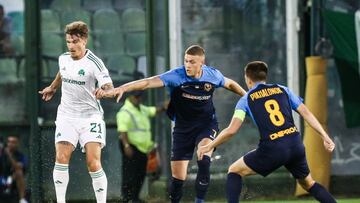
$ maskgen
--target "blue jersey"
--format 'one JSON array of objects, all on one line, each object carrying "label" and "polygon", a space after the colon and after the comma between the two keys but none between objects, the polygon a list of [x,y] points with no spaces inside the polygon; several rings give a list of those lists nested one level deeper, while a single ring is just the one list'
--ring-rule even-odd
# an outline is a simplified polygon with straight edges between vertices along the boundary
[{"label": "blue jersey", "polygon": [[275,143],[293,142],[297,143],[300,139],[299,133],[293,121],[292,110],[296,110],[302,102],[302,99],[298,97],[287,88],[287,87],[276,84],[264,84],[258,83],[244,96],[238,101],[235,111],[240,111],[244,112],[252,118],[260,131],[261,141],[277,141]]},{"label": "blue jersey", "polygon": [[186,71],[184,66],[179,67],[161,74],[160,78],[163,82],[170,92],[171,100],[168,109],[168,114],[171,119],[176,121],[176,123],[188,123],[209,121],[215,119],[215,110],[212,99],[215,88],[219,87],[223,87],[225,82],[224,77],[217,69],[204,65],[202,66],[202,76],[199,78],[194,78],[186,75]]}]

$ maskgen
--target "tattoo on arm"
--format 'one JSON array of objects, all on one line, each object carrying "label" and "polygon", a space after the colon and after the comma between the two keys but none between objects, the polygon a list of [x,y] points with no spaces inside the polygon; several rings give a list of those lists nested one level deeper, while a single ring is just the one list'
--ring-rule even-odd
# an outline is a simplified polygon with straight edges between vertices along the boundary
[{"label": "tattoo on arm", "polygon": [[109,90],[114,88],[112,83],[107,83],[103,85],[102,85],[101,89],[105,90]]}]

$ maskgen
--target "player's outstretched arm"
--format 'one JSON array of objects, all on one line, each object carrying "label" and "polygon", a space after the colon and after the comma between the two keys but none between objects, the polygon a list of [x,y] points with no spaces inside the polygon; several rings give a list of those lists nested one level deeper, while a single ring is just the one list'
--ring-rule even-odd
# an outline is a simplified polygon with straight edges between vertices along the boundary
[{"label": "player's outstretched arm", "polygon": [[55,93],[57,89],[61,84],[61,77],[59,72],[58,72],[55,78],[51,84],[47,87],[40,91],[37,92],[40,94],[42,94],[42,98],[44,101],[48,101],[51,100],[51,99]]},{"label": "player's outstretched arm", "polygon": [[297,109],[297,111],[311,127],[317,131],[324,142],[324,146],[327,151],[331,152],[334,150],[335,146],[334,142],[331,139],[326,132],[322,127],[318,120],[316,118],[304,104],[301,104]]},{"label": "player's outstretched arm", "polygon": [[204,154],[210,151],[214,148],[225,142],[235,135],[241,126],[243,121],[236,117],[233,117],[228,127],[221,131],[219,135],[211,142],[209,144],[202,147],[198,148],[197,152],[198,160],[200,160],[202,159]]},{"label": "player's outstretched arm", "polygon": [[139,80],[133,81],[122,85],[118,87],[108,91],[99,91],[95,93],[95,94],[98,99],[103,98],[110,98],[117,97],[117,101],[118,103],[122,96],[125,92],[129,92],[137,90],[146,90],[144,89],[163,87],[164,85],[163,81],[161,80],[159,76],[154,76],[152,77],[146,78]]},{"label": "player's outstretched arm", "polygon": [[163,81],[159,78],[161,77],[157,75],[158,76],[154,76],[138,80],[127,83],[121,86],[122,87],[124,88],[124,92],[129,92],[137,90],[143,90],[151,88],[154,88],[163,87],[164,85]]},{"label": "player's outstretched arm", "polygon": [[241,96],[243,96],[247,93],[246,92],[238,83],[233,80],[226,77],[225,78],[225,82],[224,87],[229,90]]}]

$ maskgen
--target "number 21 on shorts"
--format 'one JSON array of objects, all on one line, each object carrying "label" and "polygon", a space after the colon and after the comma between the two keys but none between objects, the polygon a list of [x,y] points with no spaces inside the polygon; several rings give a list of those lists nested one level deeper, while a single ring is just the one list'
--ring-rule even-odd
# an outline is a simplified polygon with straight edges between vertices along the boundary
[{"label": "number 21 on shorts", "polygon": [[95,133],[102,133],[102,130],[101,123],[90,123],[91,127],[90,132]]}]

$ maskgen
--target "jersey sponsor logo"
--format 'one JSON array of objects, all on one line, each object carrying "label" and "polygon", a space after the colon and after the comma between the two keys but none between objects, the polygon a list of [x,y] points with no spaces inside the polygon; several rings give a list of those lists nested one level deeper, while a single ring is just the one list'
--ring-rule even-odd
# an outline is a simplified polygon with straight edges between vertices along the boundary
[{"label": "jersey sponsor logo", "polygon": [[80,76],[84,76],[85,74],[85,73],[84,69],[80,69],[78,72],[79,77]]},{"label": "jersey sponsor logo", "polygon": [[81,85],[85,85],[85,81],[81,81],[65,78],[63,76],[62,81],[67,83]]},{"label": "jersey sponsor logo", "polygon": [[271,140],[273,140],[277,139],[286,135],[289,135],[295,132],[297,132],[297,128],[294,126],[295,127],[290,127],[284,130],[281,130],[277,132],[272,134],[269,136]]},{"label": "jersey sponsor logo", "polygon": [[103,136],[99,135],[95,138],[102,139],[102,137]]},{"label": "jersey sponsor logo", "polygon": [[60,137],[61,135],[60,131],[58,134],[57,132],[56,138]]},{"label": "jersey sponsor logo", "polygon": [[197,96],[185,93],[182,93],[182,96],[189,99],[198,100],[207,100],[211,98],[211,95],[199,96]]},{"label": "jersey sponsor logo", "polygon": [[256,91],[250,94],[250,98],[251,98],[253,102],[254,100],[266,97],[276,94],[280,94],[284,93],[282,91],[279,87],[275,87],[273,88],[268,88],[262,89],[258,91]]},{"label": "jersey sponsor logo", "polygon": [[204,90],[209,92],[212,88],[212,85],[209,83],[205,83],[204,86]]},{"label": "jersey sponsor logo", "polygon": [[66,69],[65,65],[64,67],[61,68],[62,71],[65,71]]}]

